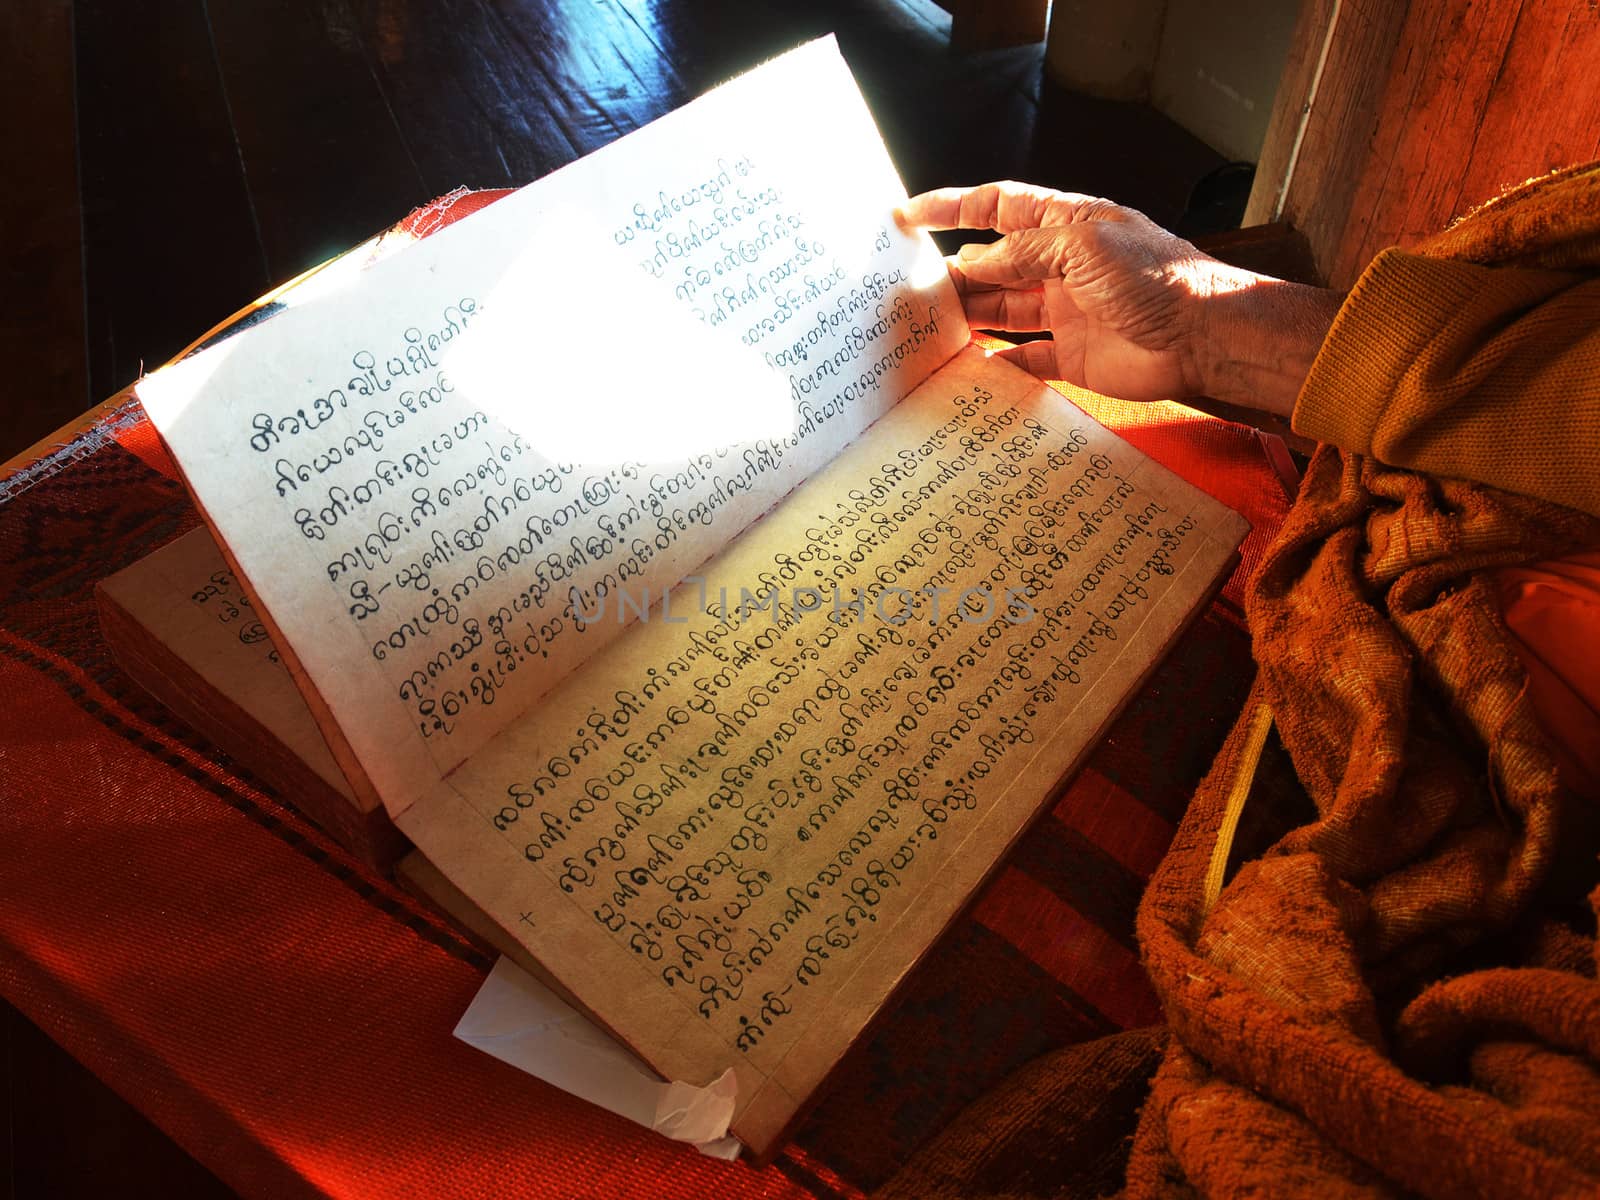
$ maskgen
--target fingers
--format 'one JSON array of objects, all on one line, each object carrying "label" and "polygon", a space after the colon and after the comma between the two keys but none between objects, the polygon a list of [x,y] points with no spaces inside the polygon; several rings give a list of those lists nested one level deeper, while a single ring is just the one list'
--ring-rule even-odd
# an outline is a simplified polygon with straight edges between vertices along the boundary
[{"label": "fingers", "polygon": [[958,228],[961,189],[949,188],[925,192],[909,198],[894,211],[895,221],[904,229],[926,228],[931,230]]},{"label": "fingers", "polygon": [[895,213],[902,226],[934,229],[998,229],[1000,198],[1005,190],[1012,187],[1023,188],[1025,184],[993,183],[975,187],[954,187],[925,192],[910,198]]},{"label": "fingers", "polygon": [[910,198],[896,212],[896,219],[904,228],[951,229],[993,229],[1002,233],[1087,219],[1119,219],[1124,210],[1104,199],[1054,190],[1014,181],[1003,181],[971,187],[954,187],[925,192]]},{"label": "fingers", "polygon": [[1045,309],[1042,290],[1001,290],[968,290],[964,297],[964,306],[969,325],[978,328],[1009,332],[1035,332],[1050,329]]}]

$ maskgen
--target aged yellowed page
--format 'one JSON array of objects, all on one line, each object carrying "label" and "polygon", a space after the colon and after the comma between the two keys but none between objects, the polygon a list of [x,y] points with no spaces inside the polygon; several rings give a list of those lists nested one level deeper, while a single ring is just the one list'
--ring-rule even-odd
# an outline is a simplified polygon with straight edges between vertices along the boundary
[{"label": "aged yellowed page", "polygon": [[703,1085],[731,1065],[740,1082],[733,1132],[758,1152],[768,1150],[808,1096],[1088,749],[1232,561],[1245,521],[1135,451],[1031,378],[971,347],[879,422],[853,447],[699,572],[399,819],[417,846],[595,1015],[665,1076]]},{"label": "aged yellowed page", "polygon": [[905,193],[831,38],[795,51],[359,274],[346,289],[317,297],[145,379],[137,390],[233,564],[252,592],[347,775],[397,813],[624,627],[584,616],[614,599],[659,595],[826,462],[969,339],[959,304],[932,241],[897,230],[889,214]]}]

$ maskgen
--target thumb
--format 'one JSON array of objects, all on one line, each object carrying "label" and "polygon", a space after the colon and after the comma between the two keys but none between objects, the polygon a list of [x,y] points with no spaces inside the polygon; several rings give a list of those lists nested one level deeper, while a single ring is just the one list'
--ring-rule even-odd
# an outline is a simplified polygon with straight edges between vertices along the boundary
[{"label": "thumb", "polygon": [[962,246],[954,258],[954,264],[970,281],[1003,286],[1037,282],[1046,279],[1061,279],[1072,262],[1079,257],[1081,230],[1070,225],[1017,231],[989,244],[970,243]]}]

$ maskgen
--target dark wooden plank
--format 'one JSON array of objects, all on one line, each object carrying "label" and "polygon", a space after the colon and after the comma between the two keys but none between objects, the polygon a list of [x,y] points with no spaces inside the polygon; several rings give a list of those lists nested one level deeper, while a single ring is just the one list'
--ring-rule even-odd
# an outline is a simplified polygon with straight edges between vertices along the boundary
[{"label": "dark wooden plank", "polygon": [[538,82],[538,65],[519,59],[486,6],[472,1],[447,10],[423,0],[351,0],[351,9],[366,42],[373,69],[413,155],[428,193],[436,196],[461,185],[475,188],[518,186],[576,157],[572,144],[552,118]]},{"label": "dark wooden plank", "polygon": [[1293,282],[1316,285],[1315,265],[1311,258],[1309,245],[1301,232],[1282,221],[1199,236],[1192,239],[1198,248],[1225,263]]},{"label": "dark wooden plank", "polygon": [[0,460],[7,457],[46,434],[91,403],[85,359],[81,234],[72,71],[72,25],[70,0],[14,0],[0,7],[0,111],[7,112],[13,140],[7,151],[20,171],[15,184],[0,190],[0,228],[5,229],[7,246],[0,286],[9,298],[10,319],[0,324],[0,362],[6,363],[6,403],[0,405]]},{"label": "dark wooden plank", "polygon": [[109,0],[78,0],[75,11],[75,43],[90,396],[99,399],[134,381],[142,364],[157,366],[223,315],[240,307],[267,288],[267,274],[211,50],[202,0],[176,0],[149,7]]},{"label": "dark wooden plank", "polygon": [[[786,5],[774,0],[705,0],[698,4],[659,4],[646,0],[611,0],[618,12],[632,21],[670,67],[685,96],[694,96],[722,81],[801,42],[835,30],[836,24],[853,28],[877,18],[880,4],[861,4],[856,19],[840,23],[830,19],[831,4],[826,0],[816,4]],[[842,40],[848,29],[842,27],[838,29]]]},{"label": "dark wooden plank", "polygon": [[282,282],[384,229],[431,196],[375,76],[354,15],[342,0],[285,0],[281,3],[219,3],[208,6],[216,53],[271,278]]},{"label": "dark wooden plank", "polygon": [[952,44],[960,50],[983,50],[1044,41],[1049,7],[1048,0],[942,0],[942,6],[952,12]]},{"label": "dark wooden plank", "polygon": [[537,3],[492,6],[492,12],[510,46],[537,65],[553,117],[579,155],[586,154],[655,119],[692,98],[648,34],[630,14],[612,2],[581,3],[576,0],[543,0]]},{"label": "dark wooden plank", "polygon": [[[523,183],[654,119],[723,80],[810,38],[834,31],[913,187],[948,182],[952,157],[966,179],[988,178],[1003,164],[1015,175],[1032,136],[1041,54],[1038,48],[981,55],[952,55],[948,47],[949,19],[921,3],[819,4],[798,7],[765,2],[654,5],[635,0],[540,0],[512,7],[468,2],[442,17],[432,5],[352,0],[352,8],[386,94],[433,191],[463,183],[479,186]],[[950,130],[982,130],[980,137],[951,136]],[[463,39],[473,50],[464,58],[454,47]]]}]

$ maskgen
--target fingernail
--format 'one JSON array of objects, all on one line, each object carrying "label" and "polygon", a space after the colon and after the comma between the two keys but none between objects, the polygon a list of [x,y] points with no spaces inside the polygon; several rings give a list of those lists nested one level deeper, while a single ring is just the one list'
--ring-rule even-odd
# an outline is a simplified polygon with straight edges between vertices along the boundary
[{"label": "fingernail", "polygon": [[969,262],[977,259],[988,253],[988,245],[981,243],[967,243],[960,247],[957,254],[959,260]]}]

